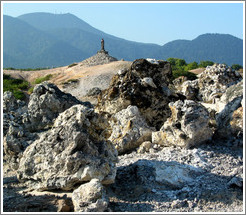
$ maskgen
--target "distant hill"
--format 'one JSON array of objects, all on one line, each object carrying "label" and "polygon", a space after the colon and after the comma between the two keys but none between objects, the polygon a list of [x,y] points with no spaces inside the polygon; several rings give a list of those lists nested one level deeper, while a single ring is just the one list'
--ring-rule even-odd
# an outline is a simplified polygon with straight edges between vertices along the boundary
[{"label": "distant hill", "polygon": [[199,62],[202,60],[207,60],[219,63],[225,63],[229,65],[236,64],[243,65],[243,40],[228,34],[205,34],[199,36],[193,40],[176,40],[168,43],[164,45],[161,49],[156,55],[160,57],[161,55],[165,59],[171,56],[176,58],[180,58],[184,59],[188,62],[194,61]]},{"label": "distant hill", "polygon": [[110,35],[95,28],[72,14],[31,13],[20,16],[16,18],[4,15],[3,18],[3,63],[5,67],[25,68],[61,66],[68,65],[74,62],[79,62],[95,54],[100,48],[100,41],[103,36],[105,43],[105,48],[111,56],[121,59],[132,61],[138,58],[147,58],[166,59],[170,57],[175,57],[184,59],[188,62],[206,60],[210,60],[215,62],[231,64],[243,64],[243,40],[226,34],[204,34],[191,41],[187,40],[176,40],[168,43],[162,46],[154,44],[141,43],[126,40]]}]

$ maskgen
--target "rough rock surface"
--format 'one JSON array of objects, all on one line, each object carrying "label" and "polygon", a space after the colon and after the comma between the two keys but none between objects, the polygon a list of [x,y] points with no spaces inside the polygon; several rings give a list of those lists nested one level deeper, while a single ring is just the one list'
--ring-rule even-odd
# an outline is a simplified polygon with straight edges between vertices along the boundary
[{"label": "rough rock surface", "polygon": [[[76,104],[85,104],[74,97],[70,94],[64,93],[60,91],[58,87],[51,83],[47,82],[42,83],[35,86],[33,92],[30,97],[30,100],[28,104],[28,113],[25,118],[24,121],[28,128],[30,130],[34,131],[51,127],[58,114],[64,111],[72,106]],[[91,104],[86,104],[89,106]]]},{"label": "rough rock surface", "polygon": [[[229,87],[216,104],[217,113],[216,118],[217,124],[218,126],[216,135],[217,134],[221,139],[221,137],[228,138],[239,135],[241,140],[242,140],[242,124],[243,123],[239,122],[243,120],[243,111],[244,110],[240,109],[234,114],[235,111],[242,106],[243,92],[243,81],[240,81],[240,82],[236,84]],[[236,118],[239,118],[237,117],[241,118],[238,122],[238,124]],[[240,128],[241,126],[241,129],[236,129],[236,127]],[[234,127],[234,130],[231,128]]]},{"label": "rough rock surface", "polygon": [[75,212],[103,212],[107,210],[108,204],[108,198],[106,194],[106,190],[103,186],[98,179],[93,179],[89,182],[81,185],[80,187],[73,191],[72,198],[73,203]]},{"label": "rough rock surface", "polygon": [[117,152],[111,143],[105,141],[99,135],[101,131],[98,127],[101,125],[92,125],[97,121],[89,120],[98,116],[92,111],[94,110],[82,105],[75,105],[62,113],[61,113],[55,121],[52,129],[42,134],[40,138],[29,146],[26,149],[20,161],[20,166],[18,170],[18,178],[22,181],[28,180],[33,182],[33,188],[41,190],[49,190],[56,189],[71,190],[77,184],[89,181],[94,178],[99,179],[102,183],[107,184],[113,183],[116,174],[115,163],[117,160]]},{"label": "rough rock surface", "polygon": [[100,51],[97,52],[97,54],[85,60],[80,63],[80,66],[85,66],[83,65],[90,66],[101,65],[109,63],[114,61],[118,61],[117,59],[109,55],[108,52],[100,50]]},{"label": "rough rock surface", "polygon": [[200,101],[213,103],[221,97],[228,87],[237,83],[242,80],[242,78],[240,74],[236,71],[224,64],[215,64],[212,66],[207,66],[205,70],[197,76],[199,78],[196,80],[183,82],[182,86],[180,87],[177,86],[179,81],[177,80],[174,84],[179,92],[183,93],[187,98],[188,99],[198,100]]},{"label": "rough rock surface", "polygon": [[198,75],[198,78],[199,92],[203,100],[204,101],[208,102],[213,100],[213,99],[221,97],[221,95],[225,92],[228,87],[235,84],[241,80],[242,80],[242,78],[240,74],[224,64],[216,64],[212,66],[208,66],[205,70],[205,71]]},{"label": "rough rock surface", "polygon": [[152,142],[155,143],[167,146],[169,145],[173,145],[188,148],[192,146],[200,144],[211,139],[213,134],[209,126],[209,113],[205,107],[198,103],[191,100],[186,100],[183,102],[180,100],[174,103],[170,103],[169,106],[172,112],[172,116],[165,122],[160,131],[152,133]]},{"label": "rough rock surface", "polygon": [[103,91],[98,100],[98,104],[95,109],[99,112],[107,112],[111,114],[114,114],[126,108],[130,105],[137,106],[140,112],[146,120],[149,126],[153,126],[159,129],[165,120],[169,117],[171,113],[168,107],[169,102],[178,100],[178,95],[172,93],[168,86],[171,82],[172,76],[172,72],[170,63],[163,61],[157,61],[157,63],[151,63],[144,59],[138,59],[133,62],[130,69],[122,72],[118,74],[113,77],[109,88]]},{"label": "rough rock surface", "polygon": [[156,129],[149,127],[136,106],[131,106],[131,105],[124,109],[113,115],[111,120],[110,122],[112,129],[112,133],[109,139],[115,146],[119,154],[125,153],[137,148],[143,141],[147,141],[151,140],[151,136],[152,132]]},{"label": "rough rock surface", "polygon": [[27,107],[25,102],[20,100],[16,100],[12,92],[6,91],[3,95],[3,133],[5,136],[8,131],[9,126],[11,123],[12,122],[18,123],[18,124],[22,123],[22,115],[27,111]]},{"label": "rough rock surface", "polygon": [[123,212],[203,212],[243,212],[243,190],[242,186],[243,174],[243,151],[241,147],[236,147],[228,145],[221,141],[216,141],[209,144],[202,144],[199,148],[187,149],[173,146],[160,148],[154,152],[141,154],[134,152],[119,156],[119,160],[115,184],[110,185],[111,190],[109,207],[112,211]]}]

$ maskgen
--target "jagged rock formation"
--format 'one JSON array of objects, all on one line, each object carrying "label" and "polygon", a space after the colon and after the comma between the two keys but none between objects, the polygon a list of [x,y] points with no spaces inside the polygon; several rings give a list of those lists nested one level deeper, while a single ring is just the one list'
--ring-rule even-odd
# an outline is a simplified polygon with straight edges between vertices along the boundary
[{"label": "jagged rock formation", "polygon": [[144,119],[141,115],[137,107],[135,106],[128,106],[127,108],[120,111],[112,116],[110,123],[110,124],[112,128],[112,133],[109,139],[115,146],[119,154],[125,153],[137,148],[142,142],[146,141],[151,140],[151,137],[152,131],[156,130],[154,128],[150,128],[146,123]]},{"label": "jagged rock formation", "polygon": [[152,63],[144,59],[140,59],[133,62],[129,70],[121,71],[113,77],[109,88],[105,90],[99,95],[98,102],[96,109],[99,112],[107,112],[111,114],[114,114],[126,108],[130,105],[137,106],[140,112],[145,119],[148,125],[159,129],[165,120],[169,117],[171,113],[168,107],[169,102],[178,100],[179,96],[172,92],[168,87],[168,86],[172,79],[172,72],[170,63],[163,61],[159,61]]},{"label": "jagged rock formation", "polygon": [[186,100],[183,102],[180,100],[174,103],[170,103],[169,106],[172,112],[172,116],[169,118],[167,120],[162,127],[159,132],[152,132],[152,142],[167,146],[172,145],[188,148],[192,146],[200,144],[211,139],[212,137],[212,131],[209,126],[209,113],[205,107],[198,103],[191,100]]},{"label": "jagged rock formation", "polygon": [[28,114],[26,115],[24,120],[29,130],[34,131],[51,127],[58,114],[64,111],[72,106],[76,104],[82,104],[92,106],[88,103],[84,103],[78,100],[70,94],[61,92],[58,87],[51,83],[47,82],[43,82],[43,83],[36,85],[30,97],[30,100],[28,106]]},{"label": "jagged rock formation", "polygon": [[225,92],[228,87],[237,83],[242,80],[242,78],[240,74],[224,64],[216,64],[212,66],[207,66],[207,68],[203,72],[196,76],[199,78],[193,81],[187,81],[183,82],[182,87],[178,86],[179,81],[174,82],[174,85],[175,83],[177,89],[187,97],[187,99],[192,99],[201,101],[206,102],[211,102],[215,103],[215,99],[218,100]]},{"label": "jagged rock formation", "polygon": [[73,192],[72,197],[74,207],[74,211],[77,212],[103,212],[107,210],[108,204],[108,198],[106,194],[106,190],[103,186],[98,179],[92,179],[90,182],[83,184]]},{"label": "jagged rock formation", "polygon": [[94,178],[98,179],[104,184],[108,184],[113,183],[116,172],[115,165],[114,163],[117,161],[117,152],[111,143],[106,141],[98,135],[100,131],[90,120],[90,118],[98,117],[93,110],[82,105],[75,105],[59,115],[55,121],[52,129],[42,134],[39,140],[36,141],[27,147],[20,161],[18,172],[18,177],[20,181],[30,180],[34,183],[33,187],[40,190],[48,190],[57,189],[70,190],[74,189],[74,186],[89,181]]},{"label": "jagged rock formation", "polygon": [[22,116],[27,110],[26,104],[25,102],[20,100],[16,100],[12,92],[6,91],[3,95],[3,133],[5,136],[11,123],[12,122],[19,123],[17,124],[22,123]]},{"label": "jagged rock formation", "polygon": [[242,140],[243,132],[242,134],[243,128],[243,108],[242,110],[243,102],[243,81],[240,81],[240,82],[236,84],[229,87],[216,104],[217,112],[216,119],[218,128],[217,129],[216,135],[218,135],[221,139],[221,137],[226,138],[236,137],[237,140],[238,138]]},{"label": "jagged rock formation", "polygon": [[80,63],[80,66],[93,66],[106,64],[111,62],[118,61],[117,59],[109,55],[107,51],[105,51],[101,50],[97,52],[97,54],[89,58],[88,58]]},{"label": "jagged rock formation", "polygon": [[[4,167],[9,166],[17,171],[19,181],[13,177],[4,177],[4,208],[8,211],[29,211],[29,202],[43,207],[34,210],[41,210],[47,206],[46,195],[35,196],[38,191],[57,192],[53,202],[57,202],[58,207],[52,207],[51,211],[100,212],[123,212],[127,211],[142,212],[168,212],[243,211],[243,83],[242,78],[225,66],[215,65],[211,71],[203,74],[195,81],[187,81],[183,78],[175,80],[173,85],[184,82],[178,91],[186,96],[177,93],[171,88],[172,76],[171,68],[169,63],[152,59],[140,59],[133,62],[130,69],[119,70],[108,89],[102,91],[95,89],[90,92],[93,97],[99,93],[96,110],[88,103],[84,103],[67,94],[62,93],[56,86],[46,83],[37,86],[28,105],[15,99],[11,93],[4,93]],[[217,94],[211,95],[207,94],[217,87]],[[20,194],[19,190],[26,186],[30,188]],[[4,176],[8,175],[8,171],[4,170]],[[30,194],[30,189],[34,191]]]}]

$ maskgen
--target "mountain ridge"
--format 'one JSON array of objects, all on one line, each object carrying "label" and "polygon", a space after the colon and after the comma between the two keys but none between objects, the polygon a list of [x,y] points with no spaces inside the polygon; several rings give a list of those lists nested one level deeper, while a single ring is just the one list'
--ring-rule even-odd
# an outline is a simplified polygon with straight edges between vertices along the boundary
[{"label": "mountain ridge", "polygon": [[[79,62],[95,54],[100,48],[100,41],[103,36],[106,50],[113,56],[119,59],[124,59],[128,61],[132,61],[139,58],[147,58],[166,59],[170,57],[182,58],[189,62],[205,60],[209,60],[220,63],[235,64],[243,65],[243,40],[228,34],[213,34],[209,33],[201,35],[192,40],[175,40],[167,43],[162,46],[151,43],[142,43],[130,41],[107,34],[97,29],[75,16],[70,14],[31,13],[22,15],[16,18],[4,15],[3,18],[3,29],[4,43],[3,47],[4,59],[4,67],[14,67],[18,68],[64,66],[75,62]],[[15,28],[16,22],[25,27],[19,28]],[[34,38],[29,35],[36,35]]]}]

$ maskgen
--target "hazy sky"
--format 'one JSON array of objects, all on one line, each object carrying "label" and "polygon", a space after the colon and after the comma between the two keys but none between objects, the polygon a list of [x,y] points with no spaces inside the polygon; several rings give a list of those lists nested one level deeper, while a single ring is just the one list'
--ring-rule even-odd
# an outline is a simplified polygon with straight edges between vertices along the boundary
[{"label": "hazy sky", "polygon": [[48,2],[40,3],[35,2],[31,3],[20,3],[2,2],[3,15],[9,15],[15,17],[23,14],[37,12],[47,12],[59,14],[62,13],[70,13],[75,15],[89,24],[98,29],[118,37],[133,41],[149,43],[154,43],[162,45],[170,41],[178,39],[193,39],[202,34],[207,33],[221,33],[230,34],[242,39],[243,37],[243,10],[244,6],[242,2],[225,2],[219,3],[208,2],[204,3],[173,3],[161,2],[155,3],[151,2],[147,3],[121,3],[117,2],[113,3],[91,3],[77,2],[73,3],[69,2],[47,3]]}]

